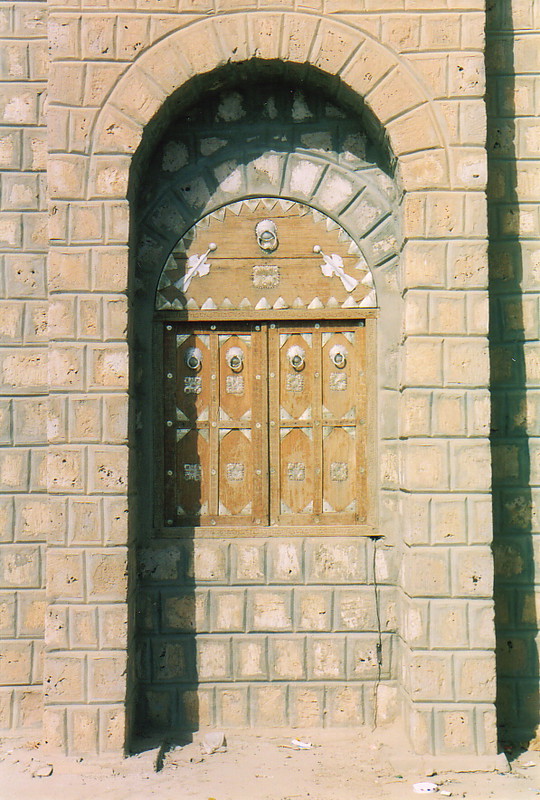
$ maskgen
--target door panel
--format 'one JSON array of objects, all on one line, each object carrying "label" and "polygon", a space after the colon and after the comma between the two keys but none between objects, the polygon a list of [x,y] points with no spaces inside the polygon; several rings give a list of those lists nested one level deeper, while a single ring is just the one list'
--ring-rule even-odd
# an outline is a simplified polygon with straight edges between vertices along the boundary
[{"label": "door panel", "polygon": [[164,337],[165,489],[164,495],[166,524],[170,526],[209,525],[245,525],[350,524],[367,520],[366,433],[365,327],[359,322],[290,323],[196,326],[185,323],[166,324]]}]

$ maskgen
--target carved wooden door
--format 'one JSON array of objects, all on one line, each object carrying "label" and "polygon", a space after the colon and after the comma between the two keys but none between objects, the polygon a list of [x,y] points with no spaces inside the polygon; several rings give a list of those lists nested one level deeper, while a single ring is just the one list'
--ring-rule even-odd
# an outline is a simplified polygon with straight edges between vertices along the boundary
[{"label": "carved wooden door", "polygon": [[170,529],[198,526],[239,526],[364,525],[368,520],[367,446],[369,425],[366,358],[373,349],[366,341],[375,296],[370,275],[358,247],[337,224],[310,208],[286,201],[264,198],[233,204],[207,216],[182,239],[168,261],[159,282],[156,301],[163,339],[164,525]]},{"label": "carved wooden door", "polygon": [[365,521],[367,496],[365,465],[366,439],[365,327],[362,320],[345,325],[334,322],[281,322],[258,324],[200,326],[177,323],[166,325],[164,413],[165,419],[165,508],[168,524],[181,527],[192,525],[345,524]]}]

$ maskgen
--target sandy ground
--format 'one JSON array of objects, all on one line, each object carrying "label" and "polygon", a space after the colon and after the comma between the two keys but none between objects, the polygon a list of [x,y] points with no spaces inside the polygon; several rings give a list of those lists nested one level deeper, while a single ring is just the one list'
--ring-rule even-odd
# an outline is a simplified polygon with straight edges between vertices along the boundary
[{"label": "sandy ground", "polygon": [[[437,797],[467,798],[471,800],[518,800],[540,796],[540,752],[510,752],[511,770],[504,773],[506,758],[493,759],[488,771],[462,773],[455,770],[475,768],[478,762],[455,758],[442,764],[435,758],[413,757],[403,744],[405,738],[397,728],[373,731],[368,730],[266,731],[238,731],[227,734],[227,751],[203,755],[201,747],[202,734],[197,734],[194,741],[183,746],[167,743],[158,748],[142,743],[141,752],[123,760],[95,760],[52,757],[40,743],[6,740],[0,742],[0,800],[197,800],[405,800],[423,796],[414,792],[413,785],[418,782],[434,782],[437,786]],[[290,742],[294,738],[313,743],[311,749],[295,750]]]}]

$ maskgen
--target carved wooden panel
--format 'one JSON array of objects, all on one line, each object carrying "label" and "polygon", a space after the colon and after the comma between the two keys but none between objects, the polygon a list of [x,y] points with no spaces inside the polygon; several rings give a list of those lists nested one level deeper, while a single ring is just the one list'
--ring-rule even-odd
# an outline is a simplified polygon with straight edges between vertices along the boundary
[{"label": "carved wooden panel", "polygon": [[273,198],[255,198],[228,205],[204,217],[180,241],[169,258],[160,278],[156,299],[156,310],[163,310],[260,312],[262,317],[267,310],[303,309],[331,309],[372,308],[376,306],[376,297],[371,274],[359,247],[337,223],[309,206]]},{"label": "carved wooden panel", "polygon": [[164,412],[165,524],[170,526],[250,524],[254,525],[337,524],[364,523],[367,511],[366,454],[367,417],[364,320],[353,322],[287,323],[197,326],[184,323],[165,324],[164,337]]}]

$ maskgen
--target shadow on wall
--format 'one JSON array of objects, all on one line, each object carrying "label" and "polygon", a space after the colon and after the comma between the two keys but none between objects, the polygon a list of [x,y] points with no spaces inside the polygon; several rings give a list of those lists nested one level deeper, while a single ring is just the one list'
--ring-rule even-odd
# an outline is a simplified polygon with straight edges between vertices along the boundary
[{"label": "shadow on wall", "polygon": [[516,122],[516,79],[514,73],[514,37],[511,0],[490,0],[487,4],[487,51],[489,259],[490,325],[492,422],[491,434],[493,485],[496,650],[497,656],[497,708],[500,738],[503,742],[526,743],[533,737],[540,722],[539,667],[537,643],[538,627],[535,592],[534,539],[540,536],[534,505],[535,488],[531,484],[531,436],[540,407],[536,398],[537,391],[530,386],[533,376],[527,376],[528,350],[537,337],[534,321],[528,321],[529,302],[537,302],[536,295],[527,298],[527,264],[523,241],[523,207],[518,206],[518,132]]}]

